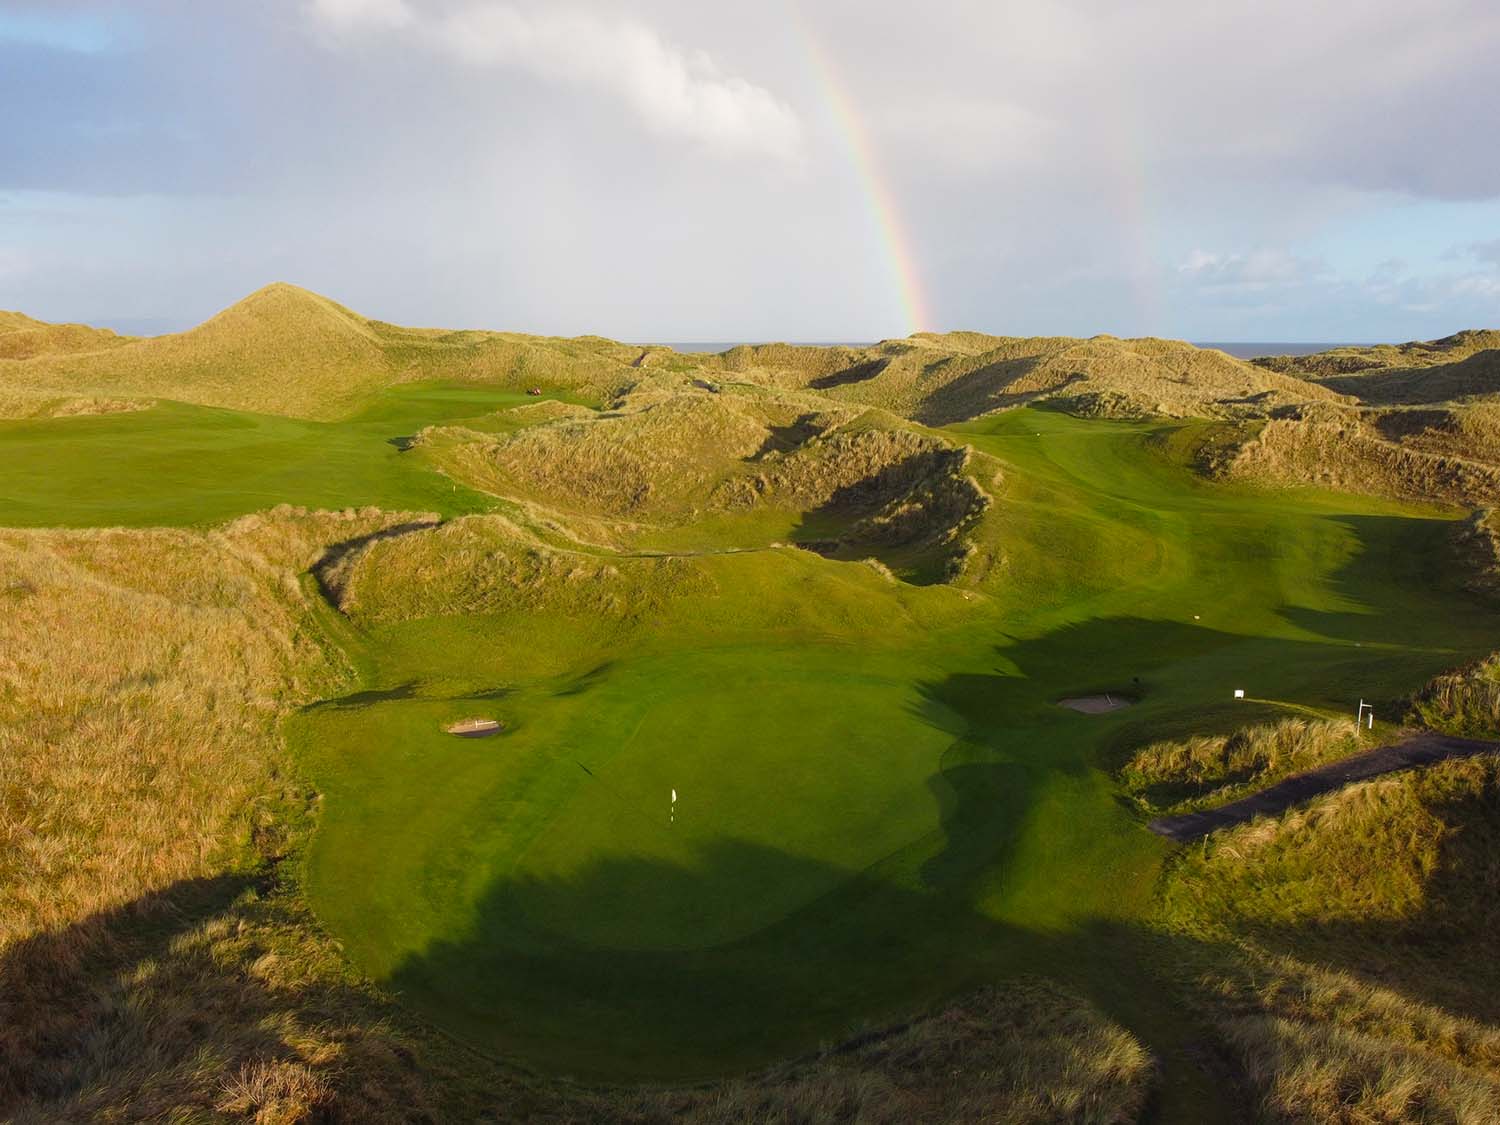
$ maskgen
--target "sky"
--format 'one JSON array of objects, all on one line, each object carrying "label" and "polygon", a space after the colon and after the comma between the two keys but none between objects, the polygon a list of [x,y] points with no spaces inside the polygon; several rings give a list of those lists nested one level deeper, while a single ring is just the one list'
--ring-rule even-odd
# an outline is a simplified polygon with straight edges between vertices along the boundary
[{"label": "sky", "polygon": [[1008,334],[1157,335],[1208,341],[1366,341],[1423,339],[1500,322],[1500,5],[1493,0],[1185,0],[1018,2],[1007,0],[760,0],[258,0],[253,5],[174,0],[0,0],[0,308],[148,333],[186,328],[270,281],[293,281],[385,321],[652,341],[871,340],[953,328]]}]

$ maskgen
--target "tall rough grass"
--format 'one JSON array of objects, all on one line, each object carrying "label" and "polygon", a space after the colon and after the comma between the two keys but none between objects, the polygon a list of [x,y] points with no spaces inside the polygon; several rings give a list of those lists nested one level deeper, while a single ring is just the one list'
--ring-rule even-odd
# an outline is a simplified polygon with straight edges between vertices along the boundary
[{"label": "tall rough grass", "polygon": [[1487,1122],[1500,1119],[1500,1020],[1492,942],[1500,919],[1500,757],[1484,755],[1358,784],[1280,818],[1225,831],[1180,852],[1162,887],[1162,914],[1167,926],[1226,950],[1202,982],[1208,1014],[1271,1120],[1362,1122]]},{"label": "tall rough grass", "polygon": [[712,1125],[748,1125],[765,1122],[861,1122],[870,1125],[903,1125],[908,1122],[958,1123],[985,1122],[1120,1125],[1140,1119],[1154,1078],[1154,1063],[1140,1043],[1080,999],[1043,981],[1023,981],[984,990],[891,1034],[879,1035],[853,1050],[838,1051],[749,1080],[720,1083],[703,1090],[653,1092],[594,1103],[600,1118],[632,1122],[694,1121]]},{"label": "tall rough grass", "polygon": [[351,561],[338,606],[361,622],[370,623],[459,614],[509,614],[542,611],[569,613],[612,621],[654,615],[671,599],[712,590],[712,581],[691,559],[610,557],[547,546],[501,516],[471,516],[413,534],[376,540]]},{"label": "tall rough grass", "polygon": [[1283,405],[1340,398],[1321,385],[1177,341],[1150,339],[997,338],[976,333],[922,334],[865,348],[741,347],[722,355],[684,355],[591,337],[559,339],[490,332],[406,328],[370,320],[326,298],[282,283],[260,290],[190,331],[148,339],[131,339],[79,326],[54,326],[13,315],[0,330],[0,390],[107,396],[161,396],[214,406],[322,418],[346,416],[373,393],[395,383],[428,379],[477,381],[507,386],[559,385],[604,402],[665,377],[720,379],[789,391],[812,391],[853,404],[878,407],[931,425],[959,421],[1041,398],[1055,397],[1079,411],[1176,416],[1243,416]]},{"label": "tall rough grass", "polygon": [[1474,738],[1500,738],[1500,654],[1495,654],[1467,668],[1435,677],[1412,699],[1412,716],[1425,725],[1447,733]]},{"label": "tall rough grass", "polygon": [[409,329],[370,320],[322,296],[282,283],[261,289],[188,332],[136,340],[75,326],[27,326],[0,335],[0,392],[43,392],[55,395],[157,396],[206,405],[315,418],[337,418],[354,411],[379,389],[411,380],[479,381],[512,387],[562,384],[601,396],[633,382],[631,363],[641,349],[597,339],[563,340],[496,333]]},{"label": "tall rough grass", "polygon": [[1312,400],[1336,400],[1338,396],[1318,385],[1259,368],[1216,351],[1171,340],[1096,338],[1009,338],[970,333],[923,334],[862,349],[806,349],[775,345],[734,349],[715,360],[738,377],[780,386],[808,386],[841,400],[873,406],[934,425],[969,419],[1037,399],[1054,398],[1094,413],[1115,403],[1127,404],[1129,415],[1222,416]]},{"label": "tall rough grass", "polygon": [[1121,779],[1127,791],[1151,813],[1178,812],[1221,804],[1292,774],[1350,755],[1361,748],[1359,729],[1351,720],[1328,721],[1292,719],[1244,728],[1228,735],[1201,735],[1182,740],[1151,743],[1137,751],[1122,770]]},{"label": "tall rough grass", "polygon": [[1367,416],[1358,411],[1321,409],[1297,416],[1272,418],[1220,465],[1225,476],[1290,485],[1311,485],[1402,499],[1484,505],[1500,503],[1500,461],[1478,461],[1467,443],[1462,453],[1403,444],[1384,437]]},{"label": "tall rough grass", "polygon": [[682,520],[691,517],[718,483],[769,444],[777,418],[766,414],[757,401],[744,396],[687,392],[667,397],[645,396],[628,398],[621,408],[587,418],[561,420],[502,435],[429,430],[420,438],[453,475],[493,493],[541,500],[558,508],[608,516]]},{"label": "tall rough grass", "polygon": [[381,1023],[382,1005],[345,976],[336,952],[315,930],[294,896],[277,890],[270,865],[294,843],[308,803],[283,754],[276,727],[286,708],[332,690],[348,670],[311,621],[293,572],[309,565],[323,544],[376,528],[393,517],[380,513],[310,513],[283,510],[213,531],[0,532],[0,964],[0,1116],[20,1120],[166,1119],[233,1111],[264,1120],[306,1121],[337,1091],[341,1105],[392,1116],[402,1101],[421,1111],[430,1081],[412,1082],[409,1069],[378,1073],[408,1047]]}]

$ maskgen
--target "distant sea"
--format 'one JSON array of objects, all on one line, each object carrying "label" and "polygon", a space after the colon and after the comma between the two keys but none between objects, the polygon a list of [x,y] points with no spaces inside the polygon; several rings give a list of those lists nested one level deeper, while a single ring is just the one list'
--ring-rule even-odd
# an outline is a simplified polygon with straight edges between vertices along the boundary
[{"label": "distant sea", "polygon": [[[693,352],[704,353],[721,353],[743,344],[756,345],[770,341],[702,341],[674,342],[668,341],[663,344],[681,353]],[[875,341],[778,341],[796,346],[817,347],[865,347]]]},{"label": "distant sea", "polygon": [[1340,342],[1195,342],[1197,347],[1217,349],[1237,358],[1250,359],[1266,356],[1304,356],[1342,347],[1353,347],[1372,346],[1367,344]]},{"label": "distant sea", "polygon": [[[1265,356],[1280,355],[1299,356],[1312,354],[1340,347],[1365,345],[1337,342],[1195,342],[1196,347],[1217,349],[1237,358],[1248,359]],[[679,352],[721,353],[746,342],[738,341],[691,341],[687,342],[665,342],[667,346]],[[867,346],[869,342],[847,341],[795,341],[796,346],[843,346],[858,347]]]}]

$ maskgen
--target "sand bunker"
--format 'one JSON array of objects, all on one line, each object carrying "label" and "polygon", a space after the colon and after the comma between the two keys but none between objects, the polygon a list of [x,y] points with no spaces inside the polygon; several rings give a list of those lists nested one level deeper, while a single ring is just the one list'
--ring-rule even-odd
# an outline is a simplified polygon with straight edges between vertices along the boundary
[{"label": "sand bunker", "polygon": [[484,737],[498,733],[503,729],[502,725],[498,720],[487,718],[470,718],[451,724],[445,728],[446,732],[455,736],[471,738],[478,737]]},{"label": "sand bunker", "polygon": [[1056,705],[1084,714],[1101,714],[1115,711],[1132,705],[1134,700],[1121,696],[1106,693],[1095,695],[1062,699]]}]

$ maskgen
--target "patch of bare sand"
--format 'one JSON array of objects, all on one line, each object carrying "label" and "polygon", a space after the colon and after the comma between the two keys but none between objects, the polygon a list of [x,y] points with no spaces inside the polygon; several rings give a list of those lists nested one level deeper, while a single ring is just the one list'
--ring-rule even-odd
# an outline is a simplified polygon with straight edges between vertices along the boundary
[{"label": "patch of bare sand", "polygon": [[1062,699],[1058,701],[1057,705],[1080,713],[1089,715],[1109,713],[1130,706],[1134,701],[1119,695],[1104,694]]}]

